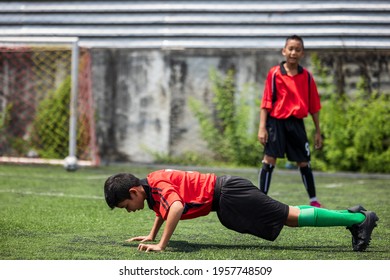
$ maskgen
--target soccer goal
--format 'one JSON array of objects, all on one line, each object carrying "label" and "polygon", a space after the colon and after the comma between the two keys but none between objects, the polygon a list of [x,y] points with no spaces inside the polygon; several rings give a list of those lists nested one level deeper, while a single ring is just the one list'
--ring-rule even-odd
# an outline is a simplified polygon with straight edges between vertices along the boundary
[{"label": "soccer goal", "polygon": [[79,48],[77,38],[36,38],[16,37],[8,38],[0,37],[0,162],[29,163],[62,164],[69,170],[74,170],[77,166],[88,165],[94,166],[99,165],[99,159],[96,142],[94,110],[91,81],[91,60],[89,50]]}]

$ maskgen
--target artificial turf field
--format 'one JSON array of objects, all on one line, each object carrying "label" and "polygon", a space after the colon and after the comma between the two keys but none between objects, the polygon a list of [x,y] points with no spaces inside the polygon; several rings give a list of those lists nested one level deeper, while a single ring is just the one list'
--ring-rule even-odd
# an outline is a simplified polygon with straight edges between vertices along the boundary
[{"label": "artificial turf field", "polygon": [[[7,260],[390,260],[390,208],[389,204],[390,192],[390,175],[334,174],[315,173],[317,188],[317,196],[327,209],[343,209],[358,204],[376,212],[380,219],[372,235],[371,245],[366,252],[352,252],[350,232],[343,227],[325,228],[284,228],[276,241],[271,242],[247,235],[239,234],[223,227],[219,222],[215,213],[197,219],[181,221],[178,226],[166,250],[159,253],[148,253],[136,251],[138,243],[124,243],[127,238],[148,234],[154,220],[154,213],[145,205],[145,210],[130,214],[121,209],[110,210],[103,199],[103,184],[107,177],[117,172],[130,172],[141,178],[149,172],[164,167],[158,166],[122,165],[94,168],[82,168],[75,172],[67,172],[60,166],[27,166],[2,164],[0,170],[0,260]],[[300,178],[299,171],[289,171],[275,170],[269,195],[290,205],[300,205],[308,203],[307,195]],[[227,174],[242,176],[257,184],[257,169],[232,169],[197,167],[179,167],[204,172],[213,172],[219,175]],[[162,229],[157,237],[161,237]]]}]

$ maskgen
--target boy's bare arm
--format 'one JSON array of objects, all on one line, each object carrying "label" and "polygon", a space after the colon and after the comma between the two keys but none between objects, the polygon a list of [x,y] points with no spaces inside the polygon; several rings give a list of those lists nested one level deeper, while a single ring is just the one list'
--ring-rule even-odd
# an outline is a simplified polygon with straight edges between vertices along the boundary
[{"label": "boy's bare arm", "polygon": [[312,118],[315,126],[315,140],[314,138],[315,144],[315,149],[321,149],[322,147],[322,139],[320,127],[319,112],[312,114]]},{"label": "boy's bare arm", "polygon": [[140,236],[131,238],[125,241],[128,241],[126,242],[139,241],[143,242],[150,241],[154,241],[157,235],[159,230],[164,222],[164,221],[161,216],[156,216],[153,226],[148,236]]},{"label": "boy's bare arm", "polygon": [[184,209],[183,203],[179,201],[175,201],[170,207],[167,218],[165,227],[160,242],[157,244],[142,244],[144,243],[139,244],[138,249],[138,250],[147,252],[150,251],[161,251],[165,249],[180,219]]},{"label": "boy's bare arm", "polygon": [[267,143],[268,139],[268,134],[266,128],[266,123],[268,112],[266,109],[262,108],[260,112],[260,121],[258,135],[258,139],[261,144],[264,145]]},{"label": "boy's bare arm", "polygon": [[156,237],[159,231],[159,230],[164,222],[163,218],[160,216],[156,216],[153,227],[152,228],[149,234],[149,235],[153,241]]}]

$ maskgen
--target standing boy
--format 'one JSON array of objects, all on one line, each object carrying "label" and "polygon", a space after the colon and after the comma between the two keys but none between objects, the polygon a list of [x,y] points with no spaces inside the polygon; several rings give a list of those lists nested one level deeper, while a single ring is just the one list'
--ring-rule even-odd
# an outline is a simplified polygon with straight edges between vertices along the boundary
[{"label": "standing boy", "polygon": [[266,194],[268,193],[271,181],[272,173],[276,163],[277,158],[284,158],[285,153],[289,161],[296,162],[302,176],[303,183],[310,199],[310,206],[321,207],[317,199],[314,179],[310,163],[310,152],[308,140],[303,120],[310,112],[315,126],[315,148],[319,150],[322,146],[322,140],[319,121],[320,100],[316,85],[313,78],[308,71],[299,64],[300,59],[304,56],[304,46],[302,38],[296,35],[287,38],[282,53],[285,59],[281,64],[271,68],[266,79],[260,114],[260,122],[258,134],[258,138],[260,142],[264,147],[264,157],[262,163],[262,167],[259,173],[259,186],[261,191]]},{"label": "standing boy", "polygon": [[[145,236],[134,237],[126,241],[141,241],[137,250],[146,251],[160,251],[165,249],[179,221],[207,215],[212,211],[216,211],[221,224],[230,229],[242,233],[248,233],[273,242],[278,236],[284,225],[292,227],[317,227],[346,226],[352,234],[352,246],[354,251],[365,251],[370,242],[372,232],[378,219],[374,212],[368,211],[361,206],[353,207],[347,210],[330,210],[307,206],[289,206],[273,199],[263,193],[247,179],[231,175],[220,176],[210,173],[205,174],[193,171],[168,170],[158,170],[149,174],[145,179],[139,179],[130,173],[120,173],[109,177],[104,184],[105,201],[111,209],[116,207],[125,209],[130,213],[144,208],[144,200],[156,215],[153,226],[149,234]],[[154,241],[164,221],[167,221],[159,243],[155,244],[143,243],[150,241]]]}]

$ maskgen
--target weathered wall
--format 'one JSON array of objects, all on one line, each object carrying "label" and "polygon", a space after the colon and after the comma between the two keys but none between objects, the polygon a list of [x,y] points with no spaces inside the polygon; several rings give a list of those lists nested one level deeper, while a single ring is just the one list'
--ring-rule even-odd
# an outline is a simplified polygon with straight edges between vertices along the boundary
[{"label": "weathered wall", "polygon": [[368,91],[377,90],[384,93],[390,93],[390,51],[365,51],[359,50],[353,51],[338,51],[318,52],[320,58],[324,65],[333,70],[332,74],[335,78],[334,82],[336,86],[337,93],[348,93],[352,94],[356,89],[357,84],[362,77],[368,81]]},{"label": "weathered wall", "polygon": [[[237,85],[241,90],[246,84],[256,84],[259,90],[254,98],[261,98],[264,80],[270,67],[280,62],[282,58],[279,51],[246,51],[233,50],[229,51],[207,50],[166,51],[160,50],[153,51],[93,49],[93,88],[97,109],[97,131],[99,148],[103,161],[114,161],[153,162],[154,158],[151,151],[155,153],[175,155],[188,151],[207,152],[207,146],[201,138],[198,124],[188,106],[188,101],[191,96],[203,101],[210,106],[212,95],[209,78],[209,72],[212,67],[225,73],[229,69],[235,69]],[[350,52],[325,52],[321,49],[320,57],[334,72],[338,91],[354,92],[359,75],[363,75],[369,78],[372,89],[390,92],[390,84],[389,65],[390,51]],[[301,63],[310,69],[310,51]],[[253,116],[255,122],[257,116]]]}]

